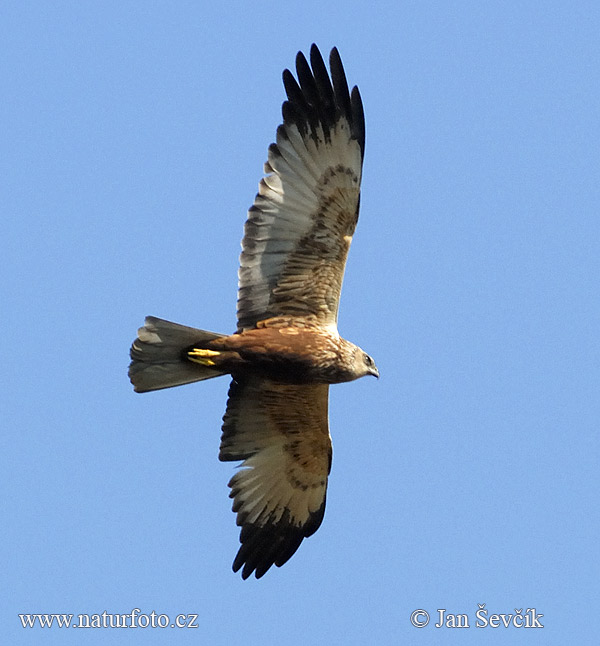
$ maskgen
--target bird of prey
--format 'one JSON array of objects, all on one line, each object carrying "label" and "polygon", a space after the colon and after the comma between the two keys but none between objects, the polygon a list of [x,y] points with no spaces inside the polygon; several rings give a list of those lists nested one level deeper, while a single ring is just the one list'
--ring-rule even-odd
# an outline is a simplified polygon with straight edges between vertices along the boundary
[{"label": "bird of prey", "polygon": [[184,326],[149,316],[131,346],[129,376],[136,392],[158,390],[229,374],[232,378],[223,421],[219,460],[242,462],[229,484],[242,544],[232,565],[246,580],[253,572],[258,579],[274,564],[281,567],[319,527],[323,519],[332,452],[328,424],[328,385],[379,374],[373,359],[359,347],[340,337],[337,328],[338,306],[347,255],[358,218],[365,131],[363,107],[357,86],[350,92],[337,48],[330,50],[330,76],[318,48],[312,44],[309,63],[300,51],[296,58],[297,80],[287,68],[282,75],[287,98],[282,107],[283,122],[276,131],[276,142],[270,145],[259,189],[246,221],[240,259],[236,333],[227,335]]}]

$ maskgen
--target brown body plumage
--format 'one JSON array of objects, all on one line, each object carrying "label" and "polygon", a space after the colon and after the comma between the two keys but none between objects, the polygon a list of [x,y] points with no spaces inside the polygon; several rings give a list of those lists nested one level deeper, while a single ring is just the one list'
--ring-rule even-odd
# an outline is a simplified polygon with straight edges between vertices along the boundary
[{"label": "brown body plumage", "polygon": [[229,373],[239,378],[249,375],[259,375],[290,384],[303,384],[314,383],[331,384],[351,381],[367,374],[375,374],[372,361],[360,348],[342,338],[334,331],[324,331],[316,322],[312,323],[302,318],[279,317],[258,322],[256,328],[231,335],[218,338],[196,346],[191,352],[197,349],[205,349],[219,352],[210,359],[216,371]]},{"label": "brown body plumage", "polygon": [[259,578],[273,565],[282,566],[295,552],[304,538],[316,532],[323,518],[328,475],[331,467],[331,443],[328,424],[328,384],[350,381],[369,374],[379,376],[373,360],[357,346],[341,338],[337,331],[337,315],[346,259],[357,222],[365,138],[364,116],[358,88],[349,91],[341,61],[336,48],[330,54],[331,79],[316,45],[311,46],[310,66],[301,52],[296,58],[297,81],[287,69],[282,76],[288,98],[282,106],[283,122],[277,130],[277,141],[270,146],[265,174],[245,225],[240,261],[236,334],[224,335],[188,327],[148,316],[131,348],[129,376],[137,392],[157,390],[229,374],[232,378],[223,424],[219,459],[244,462],[229,483],[242,544],[232,566],[246,578],[253,573]]}]

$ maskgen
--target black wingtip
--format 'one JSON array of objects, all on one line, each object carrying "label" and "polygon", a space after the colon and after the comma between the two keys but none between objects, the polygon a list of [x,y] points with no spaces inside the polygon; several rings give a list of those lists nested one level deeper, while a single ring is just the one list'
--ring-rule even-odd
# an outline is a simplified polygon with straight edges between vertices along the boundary
[{"label": "black wingtip", "polygon": [[[258,580],[274,565],[281,568],[296,552],[305,538],[312,536],[320,526],[324,517],[326,502],[325,499],[319,509],[312,513],[304,525],[298,526],[291,523],[287,511],[277,523],[263,526],[242,523],[240,538],[241,545],[232,565],[233,572],[237,572],[241,569],[241,577],[245,580],[253,574]],[[241,520],[238,513],[238,525]]]},{"label": "black wingtip", "polygon": [[319,48],[314,42],[310,48],[310,65],[302,51],[297,52],[295,64],[297,80],[287,68],[283,73],[283,81],[288,99],[282,109],[284,124],[295,124],[303,134],[313,131],[320,124],[324,129],[326,136],[330,129],[334,127],[340,115],[344,116],[350,125],[352,138],[358,141],[363,158],[365,145],[365,130],[364,113],[357,86],[350,93],[341,57],[338,50],[335,46],[330,51],[328,72]]},{"label": "black wingtip", "polygon": [[238,572],[241,568],[241,576],[244,581],[254,573],[255,578],[259,579],[274,565],[280,566],[289,560],[297,550],[305,537],[302,529],[288,525],[284,528],[280,525],[263,527],[246,525],[242,529],[240,537],[242,544],[232,564],[233,571]]},{"label": "black wingtip", "polygon": [[350,97],[353,117],[352,124],[352,134],[358,141],[361,147],[362,156],[364,157],[364,151],[366,139],[366,130],[364,112],[362,100],[358,87],[354,85]]}]

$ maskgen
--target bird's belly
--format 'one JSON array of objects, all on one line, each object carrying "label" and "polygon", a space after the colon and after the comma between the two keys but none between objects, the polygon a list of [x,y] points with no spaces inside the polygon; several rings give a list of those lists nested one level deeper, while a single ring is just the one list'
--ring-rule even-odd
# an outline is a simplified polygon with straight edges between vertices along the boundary
[{"label": "bird's belly", "polygon": [[343,366],[333,340],[327,337],[318,336],[311,332],[295,328],[275,329],[265,328],[233,335],[213,341],[208,346],[235,352],[235,359],[227,368],[233,374],[259,374],[280,382],[297,384],[320,383],[338,383],[352,379]]}]

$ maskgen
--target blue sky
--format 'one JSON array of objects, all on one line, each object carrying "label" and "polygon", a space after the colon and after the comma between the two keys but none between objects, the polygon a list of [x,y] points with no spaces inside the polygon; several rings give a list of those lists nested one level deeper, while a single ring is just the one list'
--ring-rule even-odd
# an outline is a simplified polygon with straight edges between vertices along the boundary
[{"label": "blue sky", "polygon": [[[594,2],[305,2],[255,5],[239,2],[7,2],[0,9],[2,99],[0,121],[3,280],[0,285],[2,308],[2,588],[0,630],[12,644],[287,644],[596,643],[595,601],[598,597],[598,502],[600,321],[599,118],[600,11]],[[361,216],[348,264],[340,313],[340,332],[372,353],[383,377],[332,388],[330,418],[335,456],[324,524],[283,568],[244,582],[229,569],[239,542],[226,485],[234,469],[216,458],[228,383],[223,379],[147,395],[134,395],[126,377],[129,345],[146,314],[227,333],[235,327],[236,274],[242,226],[280,117],[282,70],[313,42],[340,50],[349,80],[361,88],[368,125]],[[18,613],[129,613],[134,607],[147,614],[198,614],[198,629],[21,629]],[[544,629],[474,627],[479,602],[492,614],[536,607]],[[469,615],[469,629],[435,628],[438,608]],[[427,628],[412,627],[410,613],[421,607],[433,616]]]}]

